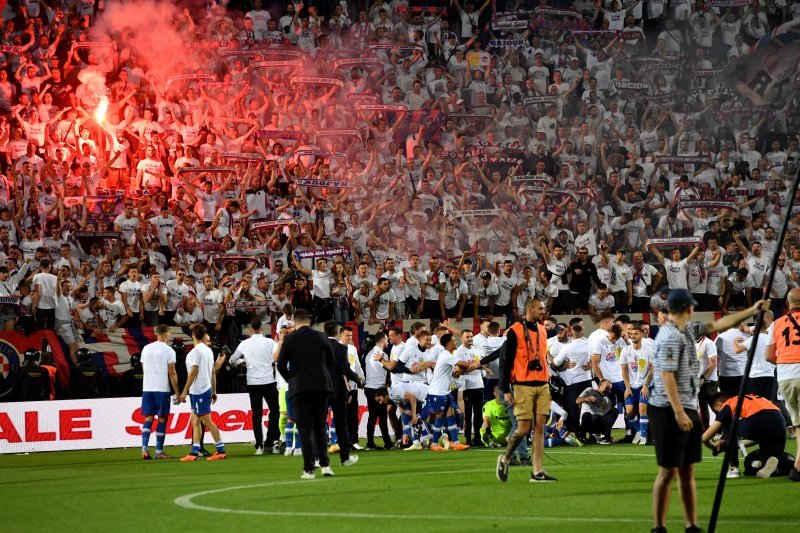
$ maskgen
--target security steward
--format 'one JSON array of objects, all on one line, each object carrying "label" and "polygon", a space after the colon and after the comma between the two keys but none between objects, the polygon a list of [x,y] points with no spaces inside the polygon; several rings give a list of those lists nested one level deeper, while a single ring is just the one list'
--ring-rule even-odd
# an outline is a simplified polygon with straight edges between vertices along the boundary
[{"label": "security steward", "polygon": [[777,365],[777,378],[779,391],[784,399],[784,403],[791,416],[791,424],[795,427],[796,450],[794,466],[789,473],[789,479],[796,482],[800,482],[800,288],[792,288],[787,295],[788,313],[775,321],[769,334],[765,354],[767,360]]},{"label": "security steward", "polygon": [[27,349],[23,356],[23,363],[19,370],[19,374],[17,378],[19,383],[19,399],[22,401],[39,401],[48,399],[50,390],[50,381],[49,372],[40,365],[40,352],[34,349]]},{"label": "security steward", "polygon": [[91,361],[91,352],[85,348],[79,348],[76,352],[77,366],[72,370],[70,378],[70,394],[73,399],[77,399],[96,398],[100,396],[100,385],[101,375],[99,367]]},{"label": "security steward", "polygon": [[516,431],[509,436],[507,449],[497,460],[496,475],[501,482],[507,482],[509,462],[519,443],[530,433],[532,424],[534,429],[533,450],[533,465],[531,482],[553,482],[557,480],[542,469],[542,460],[544,444],[544,428],[550,410],[551,398],[549,387],[549,375],[547,358],[547,332],[545,326],[540,323],[544,310],[543,303],[538,299],[531,298],[526,301],[524,321],[515,323],[507,330],[504,350],[501,360],[501,368],[499,386],[507,404],[513,405],[518,424]]},{"label": "security steward", "polygon": [[133,353],[130,358],[130,362],[131,368],[123,373],[120,384],[121,392],[122,396],[129,397],[141,397],[143,392],[143,386],[144,372],[140,360],[142,355],[138,353]]},{"label": "security steward", "polygon": [[[760,466],[754,474],[759,478],[765,479],[772,476],[778,471],[779,463],[783,459],[786,440],[786,422],[780,410],[770,401],[758,395],[744,395],[737,432],[738,438],[750,440],[758,443],[760,449],[748,455],[745,461],[745,474],[752,473],[754,460]],[[703,434],[703,442],[716,453],[725,449],[726,443],[730,436],[723,433],[730,426],[738,398],[719,392],[712,400],[712,409],[716,415],[716,419]],[[712,445],[711,438],[722,430],[724,437]],[[732,457],[731,466],[739,468],[738,454]]]}]

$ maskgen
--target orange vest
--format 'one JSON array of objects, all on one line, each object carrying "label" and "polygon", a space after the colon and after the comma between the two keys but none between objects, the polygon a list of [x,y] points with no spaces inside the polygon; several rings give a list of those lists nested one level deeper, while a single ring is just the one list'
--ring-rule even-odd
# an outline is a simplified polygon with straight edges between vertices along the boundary
[{"label": "orange vest", "polygon": [[[517,322],[509,329],[515,333],[517,341],[517,346],[514,358],[511,377],[511,383],[520,383],[536,381],[543,382],[549,382],[548,364],[546,359],[547,349],[547,335],[545,327],[541,324],[537,324],[538,336],[529,331],[530,343],[526,342],[525,333],[525,327],[522,323]],[[542,370],[529,370],[528,363],[536,359],[540,361]],[[538,346],[532,345],[538,341]]]},{"label": "orange vest", "polygon": [[49,400],[55,400],[55,384],[57,369],[55,366],[45,365],[40,365],[48,371],[50,380]]},{"label": "orange vest", "polygon": [[[740,416],[740,418],[745,419],[762,411],[769,410],[779,411],[779,409],[771,402],[765,398],[755,395],[745,395]],[[737,397],[732,397],[724,403],[724,406],[728,406],[733,414],[734,413],[737,401]]]},{"label": "orange vest", "polygon": [[[796,364],[800,363],[800,331],[792,322],[788,315],[776,319],[773,325],[773,342],[775,346],[775,351],[776,359],[778,364]],[[796,310],[790,311],[796,323],[800,324],[800,313]]]}]

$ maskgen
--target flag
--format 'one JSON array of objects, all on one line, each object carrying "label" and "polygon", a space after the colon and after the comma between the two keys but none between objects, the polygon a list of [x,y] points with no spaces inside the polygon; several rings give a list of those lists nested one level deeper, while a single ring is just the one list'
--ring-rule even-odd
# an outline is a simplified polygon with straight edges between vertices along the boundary
[{"label": "flag", "polygon": [[0,401],[6,401],[13,390],[16,379],[16,374],[22,362],[25,351],[29,349],[44,350],[50,350],[58,370],[57,375],[63,387],[69,385],[69,365],[66,354],[55,333],[49,330],[39,330],[28,336],[16,331],[0,332]]},{"label": "flag", "polygon": [[737,91],[756,105],[772,105],[781,106],[791,92],[793,84],[798,73],[798,57],[800,57],[800,20],[794,20],[784,24],[764,36],[744,55],[732,61],[725,70],[724,77],[734,83]]},{"label": "flag", "polygon": [[[130,368],[130,359],[133,354],[140,353],[146,345],[156,341],[155,328],[149,327],[143,328],[136,328],[120,329],[114,332],[105,332],[95,337],[88,334],[81,335],[83,342],[79,344],[79,348],[87,348],[92,354],[92,361],[100,368],[101,374],[105,377],[119,377]],[[177,339],[191,346],[191,335],[188,328],[170,327],[170,339]]]}]

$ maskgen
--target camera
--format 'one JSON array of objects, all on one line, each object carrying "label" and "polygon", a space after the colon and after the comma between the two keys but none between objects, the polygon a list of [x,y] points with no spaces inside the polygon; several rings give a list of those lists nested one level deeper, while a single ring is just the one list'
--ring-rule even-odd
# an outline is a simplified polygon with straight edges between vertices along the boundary
[{"label": "camera", "polygon": [[528,371],[542,371],[543,369],[542,365],[538,358],[533,360],[528,362],[528,363],[527,367]]}]

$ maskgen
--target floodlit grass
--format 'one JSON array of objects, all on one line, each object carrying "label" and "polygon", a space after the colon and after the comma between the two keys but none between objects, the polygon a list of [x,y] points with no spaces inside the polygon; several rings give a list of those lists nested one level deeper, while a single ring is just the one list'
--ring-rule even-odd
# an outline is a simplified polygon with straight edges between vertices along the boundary
[{"label": "floodlit grass", "polygon": [[[0,482],[3,488],[2,531],[70,531],[316,531],[533,531],[556,528],[562,531],[648,531],[651,525],[651,488],[656,469],[653,448],[626,445],[550,449],[544,467],[560,481],[547,484],[529,484],[530,470],[524,467],[512,468],[508,484],[497,482],[493,468],[499,451],[478,449],[461,452],[360,452],[360,462],[351,468],[338,467],[338,456],[331,462],[337,477],[300,482],[301,458],[268,455],[255,457],[250,446],[230,445],[226,462],[142,461],[138,449],[48,453],[0,457]],[[765,480],[744,478],[728,480],[718,531],[798,531],[798,486],[784,478]],[[708,456],[696,469],[701,526],[707,525],[721,460]],[[682,531],[683,525],[678,491],[673,492],[669,524],[672,531]],[[171,448],[166,451],[180,457],[187,448]]]}]

